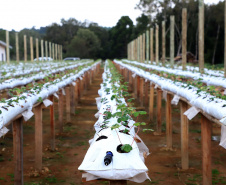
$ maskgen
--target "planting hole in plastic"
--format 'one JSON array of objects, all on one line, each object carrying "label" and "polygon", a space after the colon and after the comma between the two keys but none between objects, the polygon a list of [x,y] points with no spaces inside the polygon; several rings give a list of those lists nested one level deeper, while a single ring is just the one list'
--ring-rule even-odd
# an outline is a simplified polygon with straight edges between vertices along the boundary
[{"label": "planting hole in plastic", "polygon": [[96,141],[98,141],[103,139],[107,139],[108,137],[103,135],[96,139]]},{"label": "planting hole in plastic", "polygon": [[128,153],[126,152],[122,150],[121,151],[122,144],[121,144],[119,145],[118,145],[116,150],[117,150],[118,153]]}]

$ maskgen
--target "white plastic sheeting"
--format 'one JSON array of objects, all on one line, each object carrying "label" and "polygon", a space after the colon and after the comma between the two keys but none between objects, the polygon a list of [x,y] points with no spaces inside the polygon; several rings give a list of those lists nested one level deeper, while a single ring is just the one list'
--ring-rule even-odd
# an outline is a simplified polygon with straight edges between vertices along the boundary
[{"label": "white plastic sheeting", "polygon": [[175,94],[188,100],[191,104],[197,108],[202,110],[212,116],[219,120],[221,120],[222,123],[226,125],[226,119],[222,119],[226,117],[226,101],[215,97],[216,96],[213,96],[208,93],[202,91],[198,93],[197,92],[197,88],[191,85],[187,86],[187,84],[180,82],[175,82],[169,79],[167,79],[151,73],[130,65],[129,64],[125,64],[118,60],[114,60],[116,63],[130,70],[140,76],[151,81],[152,82],[158,85],[162,90],[169,91]]},{"label": "white plastic sheeting", "polygon": [[150,73],[136,67],[131,66],[127,64],[122,63],[121,61],[115,60],[114,60],[116,63],[130,70],[134,73],[146,79],[147,79],[161,87],[162,90],[173,92],[175,94],[186,99],[191,103],[194,108],[192,114],[191,112],[187,115],[191,120],[193,116],[194,117],[199,110],[200,109],[219,120],[223,125],[222,124],[221,136],[223,136],[221,142],[221,146],[226,147],[226,140],[225,142],[226,134],[226,129],[224,129],[226,125],[226,101],[215,97],[216,96],[213,96],[208,93],[202,91],[198,93],[197,92],[197,88],[193,86],[187,86],[187,84],[180,82],[175,82],[169,79],[166,79]]},{"label": "white plastic sheeting", "polygon": [[[77,169],[86,171],[87,173],[82,175],[84,179],[85,177],[87,181],[101,178],[105,179],[116,180],[128,180],[136,182],[141,183],[147,179],[149,179],[147,172],[148,170],[144,163],[144,153],[148,155],[149,154],[149,150],[140,138],[136,136],[140,141],[139,143],[133,142],[136,133],[133,124],[135,123],[131,118],[128,122],[129,130],[129,134],[122,133],[115,129],[111,130],[111,126],[117,123],[117,118],[111,118],[106,121],[108,121],[107,128],[103,129],[102,128],[104,120],[104,115],[103,115],[106,110],[110,110],[113,115],[117,110],[117,105],[115,99],[111,100],[113,93],[112,91],[106,93],[105,88],[111,88],[110,79],[108,79],[106,74],[110,75],[110,71],[105,68],[105,71],[102,76],[103,80],[106,85],[105,87],[101,83],[101,88],[98,92],[101,97],[96,98],[97,106],[99,110],[95,116],[99,118],[94,125],[96,132],[93,139],[89,141],[90,146],[81,165]],[[121,153],[117,152],[117,147],[121,144],[132,144],[132,150],[128,153]],[[107,151],[111,151],[113,154],[113,159],[111,163],[106,167],[104,163],[104,158]],[[119,127],[119,130],[123,130],[128,127],[122,126]],[[97,141],[97,139],[102,136],[108,137]],[[125,99],[121,98],[122,103],[126,104]],[[105,101],[101,101],[104,97]]]},{"label": "white plastic sheeting", "polygon": [[53,69],[44,73],[42,72],[32,76],[26,78],[24,77],[14,79],[14,78],[9,79],[4,81],[5,82],[0,83],[0,90],[11,88],[13,88],[17,86],[21,86],[26,85],[37,80],[39,80],[43,79],[47,76],[51,74],[52,74],[64,71],[66,70],[75,68],[80,66],[85,65],[89,63],[91,63],[91,61],[90,61],[82,63],[76,64],[74,64],[69,66],[63,67],[57,69]]},{"label": "white plastic sheeting", "polygon": [[[24,113],[24,117],[26,117],[25,119],[32,115],[29,111],[27,112],[24,111],[31,110],[32,106],[37,103],[40,98],[44,100],[49,96],[54,94],[59,91],[59,89],[63,88],[71,83],[80,77],[87,71],[95,68],[97,64],[101,63],[100,62],[96,62],[91,66],[84,68],[81,70],[76,74],[65,75],[62,79],[62,80],[58,79],[54,80],[52,84],[48,83],[44,84],[44,85],[41,90],[37,90],[31,89],[32,93],[24,93],[19,96],[24,98],[19,99],[18,102],[12,101],[10,105],[8,105],[6,101],[6,103],[0,103],[0,131],[5,125],[11,121],[18,115]],[[10,99],[13,100],[17,99],[17,97],[14,97]]]},{"label": "white plastic sheeting", "polygon": [[53,71],[58,68],[63,67],[70,67],[68,66],[73,65],[76,63],[82,63],[88,61],[86,60],[81,60],[79,61],[68,62],[63,61],[57,62],[48,61],[42,62],[24,63],[20,62],[19,64],[9,64],[11,65],[6,64],[2,64],[0,68],[0,79],[15,77],[24,75],[28,75],[32,73],[34,73],[46,71]]},{"label": "white plastic sheeting", "polygon": [[180,69],[174,69],[167,67],[160,66],[147,64],[134,61],[124,60],[127,63],[133,64],[144,67],[150,69],[165,72],[176,75],[181,76],[183,76],[187,78],[192,78],[195,80],[199,79],[199,80],[208,85],[221,86],[225,88],[226,88],[226,77],[225,79],[223,75],[212,76],[211,74],[222,74],[215,72],[215,73],[211,70],[206,70],[207,72],[207,74],[202,74],[197,72],[185,71],[184,71]]}]

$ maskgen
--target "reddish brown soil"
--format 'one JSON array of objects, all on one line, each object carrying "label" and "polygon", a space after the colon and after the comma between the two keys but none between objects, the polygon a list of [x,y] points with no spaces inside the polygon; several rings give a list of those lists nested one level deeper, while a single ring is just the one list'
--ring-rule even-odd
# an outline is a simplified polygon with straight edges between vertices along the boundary
[{"label": "reddish brown soil", "polygon": [[[97,111],[94,97],[98,97],[98,90],[102,81],[100,73],[88,90],[81,99],[74,116],[72,115],[72,121],[68,123],[64,122],[64,133],[56,136],[56,143],[57,151],[53,152],[47,150],[50,142],[50,130],[49,109],[43,109],[43,127],[44,131],[43,140],[43,167],[47,167],[43,173],[34,173],[34,117],[24,124],[24,185],[42,185],[55,184],[64,185],[95,184],[108,184],[107,181],[81,183],[82,172],[78,171],[78,167],[81,163],[89,146],[88,140],[92,138],[95,133],[93,127],[96,120],[94,115]],[[200,119],[198,116],[193,120],[189,122],[190,131],[189,136],[189,160],[190,170],[181,170],[180,145],[180,118],[179,105],[173,108],[173,151],[165,151],[165,145],[166,141],[165,136],[165,106],[162,110],[163,128],[163,135],[156,136],[151,132],[144,133],[140,130],[139,135],[148,147],[151,153],[146,160],[146,164],[149,170],[149,175],[152,181],[144,181],[143,185],[152,184],[166,185],[185,184],[202,184],[202,160],[200,124]],[[4,138],[0,138],[0,185],[8,185],[13,184],[13,175],[14,171],[13,156],[13,142],[12,133],[8,133]],[[212,168],[214,171],[213,184],[226,184],[226,150],[219,146],[219,142],[212,141]],[[152,122],[148,121],[148,116],[144,116],[139,119],[148,123],[147,128],[151,128],[155,130],[156,126],[156,121]],[[56,100],[55,112],[56,126],[56,133],[60,132],[58,128],[57,102]],[[213,125],[213,135],[220,135],[220,127]],[[128,182],[129,185],[136,184],[132,182]],[[138,101],[134,105],[139,106]],[[166,103],[163,99],[163,105]],[[38,178],[32,176],[38,175]]]}]

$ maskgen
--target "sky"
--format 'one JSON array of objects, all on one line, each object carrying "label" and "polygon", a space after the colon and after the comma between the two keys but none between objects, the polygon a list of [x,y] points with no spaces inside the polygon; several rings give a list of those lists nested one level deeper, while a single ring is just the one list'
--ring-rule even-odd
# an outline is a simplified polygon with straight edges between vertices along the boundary
[{"label": "sky", "polygon": [[[36,29],[50,25],[53,23],[59,23],[62,18],[66,20],[70,18],[74,18],[78,20],[83,22],[86,20],[98,23],[98,25],[106,27],[111,27],[115,26],[118,21],[121,17],[127,15],[136,24],[136,18],[140,16],[142,12],[139,10],[135,9],[136,4],[138,4],[140,0],[3,0],[1,1],[0,22],[0,28],[11,31],[13,29],[19,31],[25,28],[31,28],[34,26]],[[204,0],[205,3],[216,3],[220,0]]]}]

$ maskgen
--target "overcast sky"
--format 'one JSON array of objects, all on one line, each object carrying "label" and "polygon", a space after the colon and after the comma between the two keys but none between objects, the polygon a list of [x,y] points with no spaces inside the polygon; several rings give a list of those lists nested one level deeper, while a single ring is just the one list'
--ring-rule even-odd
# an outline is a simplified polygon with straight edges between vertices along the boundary
[{"label": "overcast sky", "polygon": [[[54,22],[59,23],[62,18],[66,19],[66,20],[72,17],[80,21],[88,20],[97,23],[101,26],[110,27],[115,26],[117,22],[121,16],[127,15],[133,20],[134,24],[137,17],[141,15],[141,11],[134,9],[139,0],[1,0],[0,21],[0,28],[8,30],[14,30],[18,31],[24,28],[30,28],[35,26],[35,28],[39,28],[43,26],[47,26]],[[216,3],[220,0],[204,0],[205,3]]]}]

